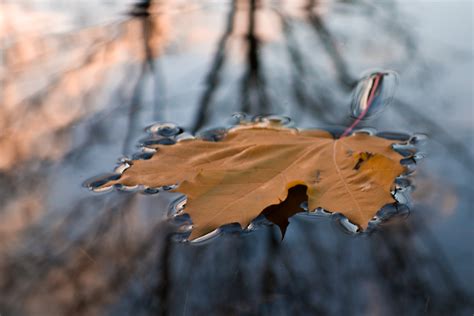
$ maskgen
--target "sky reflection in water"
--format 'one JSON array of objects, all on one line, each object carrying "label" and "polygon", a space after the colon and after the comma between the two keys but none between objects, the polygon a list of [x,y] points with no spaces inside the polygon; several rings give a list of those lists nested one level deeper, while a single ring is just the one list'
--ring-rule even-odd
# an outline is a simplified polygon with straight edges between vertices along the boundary
[{"label": "sky reflection in water", "polygon": [[[260,2],[251,0],[234,2],[186,1],[163,2],[130,6],[126,1],[72,4],[68,1],[4,1],[0,6],[0,105],[0,313],[5,315],[70,314],[194,314],[284,314],[375,315],[460,314],[472,311],[473,283],[472,214],[473,117],[472,102],[472,3],[463,0],[446,3],[342,1]],[[232,112],[246,112],[252,115],[272,113],[291,117],[297,127],[347,127],[352,122],[350,104],[352,90],[365,71],[372,69],[392,69],[399,74],[399,83],[392,105],[374,120],[362,121],[362,125],[385,131],[427,134],[430,139],[425,149],[428,156],[417,169],[412,215],[392,220],[369,237],[353,238],[325,220],[297,216],[292,219],[284,241],[280,243],[277,228],[265,227],[247,234],[229,233],[201,246],[183,245],[169,239],[176,225],[165,220],[171,203],[180,197],[173,193],[150,195],[114,192],[94,195],[80,186],[85,179],[111,169],[119,157],[135,153],[144,128],[156,121],[173,121],[195,133],[212,127],[227,126]]]}]

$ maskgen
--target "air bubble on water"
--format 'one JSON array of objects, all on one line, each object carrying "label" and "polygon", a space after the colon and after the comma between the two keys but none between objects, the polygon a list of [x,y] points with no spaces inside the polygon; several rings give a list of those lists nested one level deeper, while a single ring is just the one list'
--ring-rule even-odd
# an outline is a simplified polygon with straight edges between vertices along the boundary
[{"label": "air bubble on water", "polygon": [[398,76],[396,72],[389,70],[382,70],[378,71],[372,71],[366,74],[358,83],[355,88],[352,96],[351,109],[351,113],[354,118],[365,119],[371,118],[378,114],[390,104],[392,100],[398,85]]}]

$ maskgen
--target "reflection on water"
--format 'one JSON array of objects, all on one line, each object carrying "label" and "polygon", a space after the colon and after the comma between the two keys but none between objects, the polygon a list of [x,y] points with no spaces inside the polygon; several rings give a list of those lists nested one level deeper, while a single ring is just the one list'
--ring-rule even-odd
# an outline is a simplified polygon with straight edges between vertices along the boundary
[{"label": "reflection on water", "polygon": [[[0,7],[0,239],[0,315],[126,314],[321,314],[429,315],[461,314],[472,311],[474,288],[472,265],[471,190],[473,157],[472,142],[472,62],[472,3],[462,2],[405,5],[401,2],[335,1],[273,1],[239,0],[223,2],[143,1],[131,7],[127,2],[81,3],[24,0],[1,2]],[[349,107],[351,92],[361,73],[373,68],[394,69],[401,78],[392,106],[375,120],[363,121],[363,125],[393,132],[390,137],[417,132],[429,134],[431,141],[425,147],[428,157],[417,169],[414,209],[409,217],[391,220],[367,237],[354,237],[336,229],[323,217],[317,221],[300,216],[293,217],[284,242],[280,243],[278,230],[270,226],[244,234],[232,231],[203,245],[193,246],[172,241],[170,233],[190,222],[185,218],[179,223],[166,221],[168,210],[180,197],[174,193],[144,194],[125,192],[91,194],[81,187],[83,180],[110,168],[119,156],[130,156],[143,135],[143,129],[156,121],[174,121],[193,132],[224,125],[230,114],[238,111],[256,115],[272,113],[291,116],[299,127],[351,126]],[[174,131],[173,125],[152,132],[168,138]]]}]

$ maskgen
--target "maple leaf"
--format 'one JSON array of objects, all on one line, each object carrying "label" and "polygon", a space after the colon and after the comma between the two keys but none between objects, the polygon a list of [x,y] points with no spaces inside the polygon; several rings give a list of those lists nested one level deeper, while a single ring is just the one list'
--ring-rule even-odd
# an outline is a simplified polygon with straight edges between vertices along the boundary
[{"label": "maple leaf", "polygon": [[365,229],[372,218],[384,205],[396,202],[390,193],[396,177],[402,174],[405,169],[399,162],[403,157],[391,148],[394,141],[365,134],[356,134],[335,140],[330,133],[322,130],[299,131],[295,129],[252,124],[231,129],[220,142],[213,142],[197,139],[183,140],[171,146],[156,145],[157,152],[148,160],[134,160],[131,165],[118,180],[109,181],[105,186],[117,184],[128,186],[143,185],[151,188],[180,184],[175,190],[187,195],[186,211],[192,218],[193,228],[189,239],[195,239],[225,224],[238,223],[244,228],[263,211],[265,216],[285,230],[290,216],[300,210],[297,206],[307,198],[310,211],[319,207],[331,212],[339,212],[346,216],[349,220]]}]

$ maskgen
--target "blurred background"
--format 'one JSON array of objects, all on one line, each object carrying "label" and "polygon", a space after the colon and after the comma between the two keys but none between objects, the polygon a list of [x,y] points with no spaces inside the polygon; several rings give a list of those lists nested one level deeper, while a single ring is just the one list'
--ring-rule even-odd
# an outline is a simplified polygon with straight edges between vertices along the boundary
[{"label": "blurred background", "polygon": [[[474,309],[473,184],[474,169],[473,56],[473,2],[469,0],[431,1],[308,0],[158,1],[132,2],[128,0],[86,1],[52,0],[2,0],[0,4],[0,315],[446,315],[471,315]],[[427,157],[416,168],[411,215],[392,219],[370,235],[348,235],[330,220],[298,215],[292,217],[284,240],[280,242],[279,228],[268,226],[249,233],[227,233],[207,243],[196,245],[175,242],[170,236],[177,226],[167,220],[168,209],[180,194],[162,193],[151,195],[129,192],[92,193],[81,186],[90,177],[113,170],[118,158],[134,154],[147,126],[156,121],[172,121],[192,132],[228,125],[232,113],[289,115],[296,126],[304,128],[341,127],[351,123],[349,107],[352,90],[363,72],[374,68],[395,70],[399,75],[399,84],[393,102],[378,118],[362,123],[378,130],[428,134]]]}]

